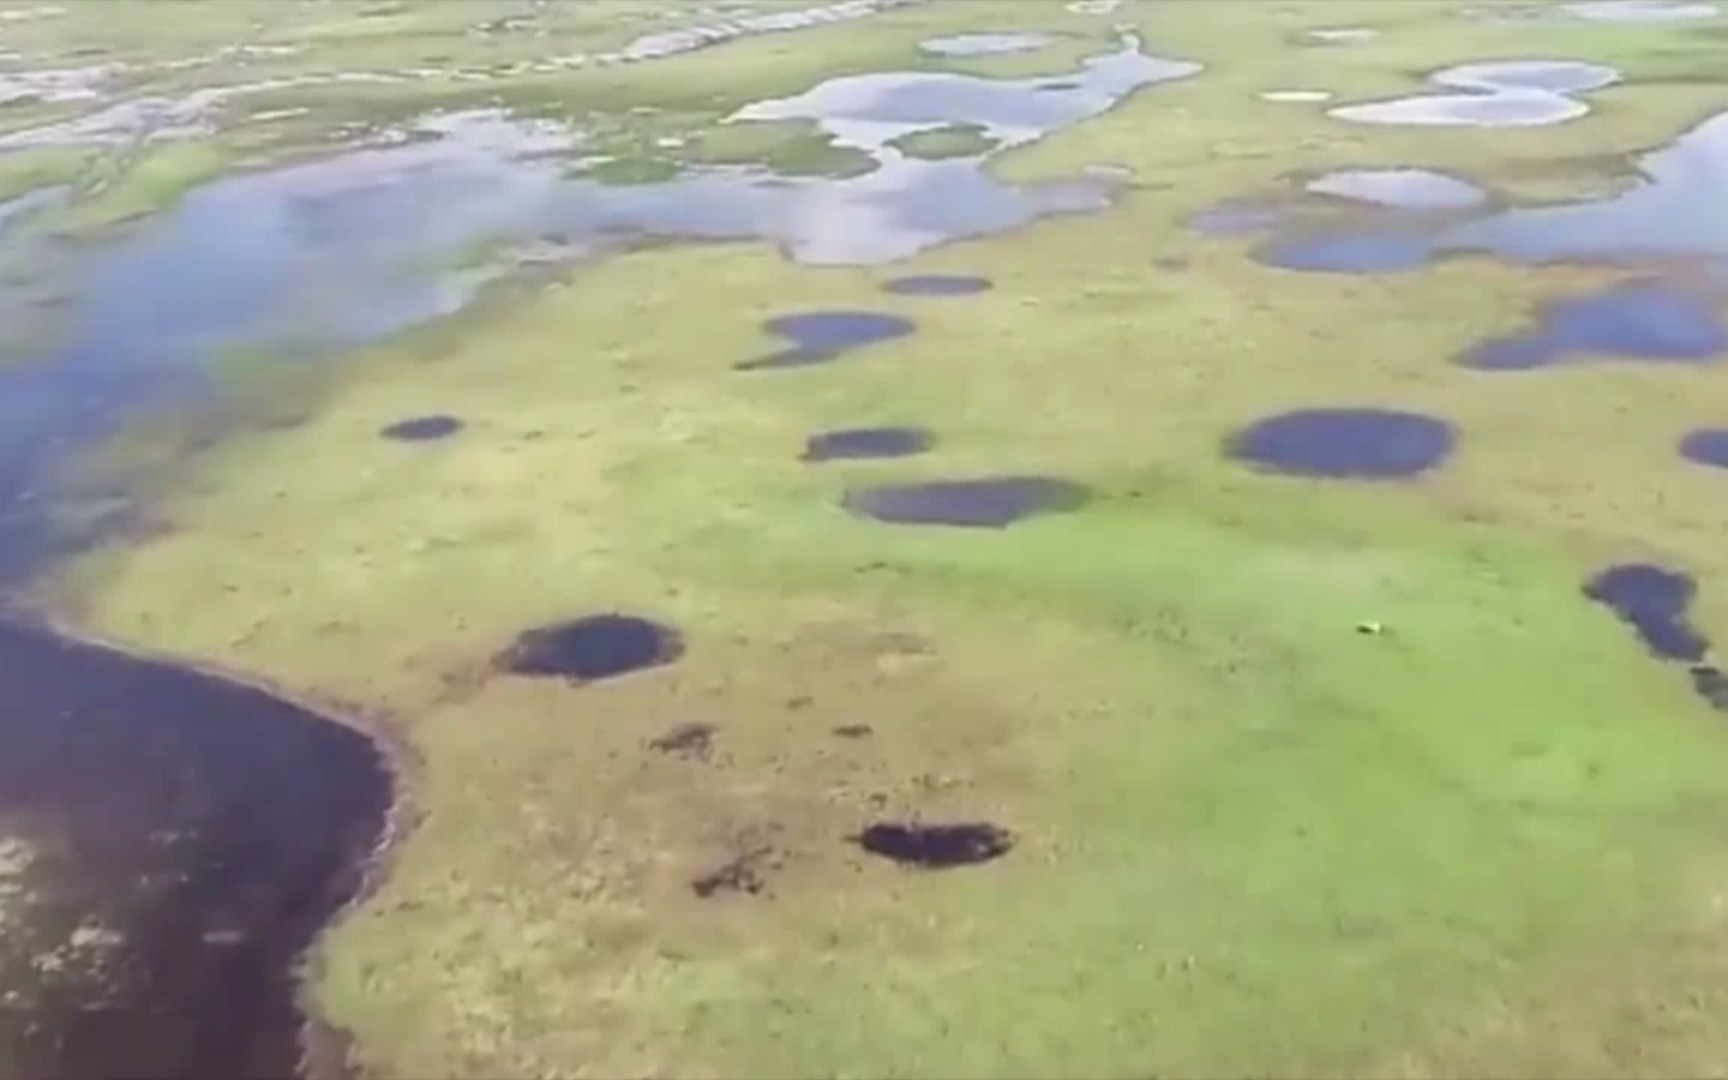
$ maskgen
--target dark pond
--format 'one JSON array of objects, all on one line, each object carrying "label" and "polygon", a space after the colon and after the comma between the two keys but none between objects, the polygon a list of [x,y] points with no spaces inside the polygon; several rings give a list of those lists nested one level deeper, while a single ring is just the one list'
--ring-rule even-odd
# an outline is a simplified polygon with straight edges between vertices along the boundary
[{"label": "dark pond", "polygon": [[1687,434],[1680,442],[1680,453],[1687,459],[1699,464],[1720,468],[1728,469],[1728,428],[1700,429]]},{"label": "dark pond", "polygon": [[593,681],[671,663],[683,654],[683,642],[679,633],[652,621],[635,616],[608,613],[526,630],[496,659],[499,669],[517,675],[560,678],[580,682]]},{"label": "dark pond", "polygon": [[362,867],[380,840],[392,794],[388,768],[375,744],[348,727],[247,685],[65,639],[39,627],[0,621],[0,920],[6,927],[0,943],[0,1076],[20,1078],[205,1077],[287,1077],[298,1066],[300,1026],[289,969],[320,926],[360,885]]},{"label": "dark pond", "polygon": [[1459,359],[1464,366],[1485,370],[1522,370],[1552,365],[1592,355],[1670,362],[1712,360],[1728,350],[1728,328],[1724,327],[1721,301],[1654,281],[1641,281],[1614,286],[1586,296],[1567,299],[1548,305],[1533,332],[1486,340]]},{"label": "dark pond", "polygon": [[926,429],[906,427],[878,427],[834,430],[814,436],[808,440],[802,457],[804,461],[817,462],[840,459],[889,458],[925,453],[933,444],[933,437]]},{"label": "dark pond", "polygon": [[956,296],[976,294],[992,288],[989,278],[969,275],[929,274],[898,277],[886,282],[883,287],[886,292],[902,295],[935,296]]},{"label": "dark pond", "polygon": [[1687,612],[1696,594],[1696,585],[1688,574],[1649,564],[1624,564],[1604,570],[1589,581],[1583,590],[1588,598],[1607,607],[1632,628],[1648,649],[1659,658],[1692,663],[1702,661],[1709,646],[1705,637],[1687,622]]},{"label": "dark pond", "polygon": [[736,369],[747,371],[807,366],[827,362],[850,350],[910,334],[916,328],[910,320],[889,314],[865,311],[814,311],[779,317],[766,322],[765,328],[768,332],[792,342],[788,347],[768,355],[736,364]]},{"label": "dark pond", "polygon": [[440,440],[462,429],[462,421],[452,416],[439,414],[412,418],[390,424],[381,430],[380,434],[387,439],[412,442]]},{"label": "dark pond", "polygon": [[870,825],[850,839],[865,851],[904,865],[926,869],[940,869],[988,862],[1006,854],[1013,846],[1013,836],[1007,830],[993,824],[980,822],[947,824],[883,822]]},{"label": "dark pond", "polygon": [[1422,414],[1374,408],[1312,408],[1283,413],[1260,420],[1232,436],[1226,445],[1230,455],[1271,471],[1319,477],[1365,479],[1388,479],[1415,476],[1442,463],[1455,445],[1456,433],[1451,424]]},{"label": "dark pond", "polygon": [[981,528],[1003,528],[1035,515],[1077,509],[1089,499],[1089,489],[1071,481],[1046,477],[1026,476],[943,481],[881,486],[852,490],[844,497],[844,506],[853,514],[889,523]]}]

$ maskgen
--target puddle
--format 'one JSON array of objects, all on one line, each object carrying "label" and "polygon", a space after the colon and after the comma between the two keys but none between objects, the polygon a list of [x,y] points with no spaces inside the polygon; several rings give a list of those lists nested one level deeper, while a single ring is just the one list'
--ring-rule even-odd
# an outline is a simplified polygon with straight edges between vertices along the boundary
[{"label": "puddle", "polygon": [[1712,708],[1719,711],[1728,712],[1728,676],[1717,666],[1710,664],[1696,664],[1688,668],[1694,691],[1702,700]]},{"label": "puddle", "polygon": [[927,452],[933,444],[933,437],[927,429],[907,427],[879,427],[835,430],[810,437],[801,460],[812,462],[846,459],[887,458],[908,456]]},{"label": "puddle", "polygon": [[1650,280],[1614,286],[1585,296],[1553,302],[1546,307],[1534,332],[1486,340],[1459,359],[1462,366],[1491,371],[1526,370],[1602,356],[1640,360],[1707,362],[1728,352],[1728,329],[1724,325],[1721,302]]},{"label": "puddle", "polygon": [[381,429],[380,434],[387,439],[412,442],[440,440],[454,434],[464,426],[462,421],[453,416],[437,414],[407,419],[393,423]]},{"label": "puddle", "polygon": [[1608,607],[1623,622],[1632,628],[1646,648],[1658,658],[1695,664],[1703,661],[1709,646],[1707,639],[1687,622],[1687,611],[1696,595],[1696,584],[1688,574],[1649,564],[1623,564],[1602,571],[1586,584],[1584,592],[1590,600]]},{"label": "puddle", "polygon": [[1444,462],[1454,447],[1457,432],[1448,423],[1422,414],[1374,408],[1314,408],[1283,413],[1256,422],[1233,436],[1227,445],[1230,455],[1275,472],[1329,478],[1390,479],[1416,476]]},{"label": "puddle", "polygon": [[300,1023],[290,973],[322,923],[356,892],[363,866],[382,837],[392,787],[383,755],[360,733],[258,689],[157,661],[141,659],[15,623],[0,623],[0,684],[6,687],[5,723],[0,723],[0,904],[5,916],[5,948],[1,948],[0,1071],[22,1076],[287,1077],[296,1072]]},{"label": "puddle", "polygon": [[689,722],[678,725],[649,741],[649,748],[665,754],[703,760],[710,756],[717,730],[713,725],[699,722]]},{"label": "puddle", "polygon": [[562,678],[574,682],[590,682],[672,663],[682,655],[683,643],[676,631],[639,617],[617,614],[602,614],[524,631],[496,660],[498,669],[515,675]]},{"label": "puddle", "polygon": [[1471,184],[1447,175],[1417,168],[1340,170],[1317,177],[1305,186],[1308,192],[1374,205],[1410,209],[1465,209],[1482,205],[1487,201],[1486,193]]},{"label": "puddle", "polygon": [[849,491],[842,502],[846,509],[856,515],[895,524],[920,524],[978,528],[1003,528],[1038,514],[1072,511],[1082,506],[1090,498],[1088,488],[1074,482],[1047,477],[1027,476],[945,481],[880,486]]},{"label": "puddle", "polygon": [[1584,20],[1624,23],[1646,23],[1699,20],[1714,18],[1723,12],[1717,4],[1688,2],[1684,0],[1589,0],[1585,2],[1563,4],[1561,10],[1567,14]]},{"label": "puddle", "polygon": [[1613,68],[1583,62],[1542,60],[1471,63],[1439,71],[1428,77],[1432,84],[1462,93],[1426,94],[1337,107],[1328,114],[1340,120],[1366,124],[1501,127],[1540,126],[1568,121],[1589,113],[1590,105],[1569,95],[1606,87],[1620,78]]},{"label": "puddle", "polygon": [[1689,433],[1680,441],[1679,450],[1684,458],[1698,464],[1719,468],[1728,469],[1728,428],[1699,429]]},{"label": "puddle", "polygon": [[886,858],[903,865],[926,869],[937,869],[979,864],[994,860],[1010,851],[1015,840],[1007,830],[989,823],[930,824],[885,822],[872,824],[848,839],[867,852]]},{"label": "puddle", "polygon": [[1037,33],[975,33],[930,39],[921,43],[920,49],[933,55],[958,57],[988,55],[1036,50],[1048,44],[1051,40],[1048,35]]},{"label": "puddle", "polygon": [[931,296],[941,297],[971,295],[989,290],[992,286],[990,279],[980,276],[962,275],[930,274],[904,276],[891,279],[882,285],[885,292],[900,295]]},{"label": "puddle", "polygon": [[789,340],[792,344],[786,348],[766,356],[736,364],[735,369],[749,371],[807,366],[831,361],[847,351],[908,335],[916,328],[909,319],[882,313],[863,311],[817,311],[778,317],[767,322],[764,328],[770,333]]},{"label": "puddle", "polygon": [[683,54],[744,37],[797,30],[858,20],[880,12],[912,3],[917,0],[844,0],[840,2],[800,9],[748,14],[726,21],[645,35],[635,39],[618,52],[601,54],[593,58],[598,63],[635,62]]},{"label": "puddle", "polygon": [[1335,96],[1333,92],[1324,90],[1289,89],[1285,90],[1276,89],[1259,92],[1257,96],[1262,100],[1277,103],[1319,103],[1329,101]]}]

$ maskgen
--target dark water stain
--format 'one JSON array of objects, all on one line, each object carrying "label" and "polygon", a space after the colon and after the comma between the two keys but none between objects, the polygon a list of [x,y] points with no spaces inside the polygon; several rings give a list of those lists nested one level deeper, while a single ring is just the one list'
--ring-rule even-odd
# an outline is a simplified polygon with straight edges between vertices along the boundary
[{"label": "dark water stain", "polygon": [[721,865],[714,870],[691,881],[691,889],[699,897],[705,899],[724,893],[759,895],[766,891],[766,874],[779,866],[782,857],[780,852],[769,844],[744,851]]},{"label": "dark water stain", "polygon": [[866,724],[848,724],[836,726],[832,729],[832,733],[838,737],[850,739],[858,739],[871,736],[874,732],[873,726]]},{"label": "dark water stain", "polygon": [[1689,433],[1681,440],[1679,448],[1682,456],[1698,464],[1719,468],[1728,469],[1728,428],[1699,429]]},{"label": "dark water stain", "polygon": [[881,822],[870,825],[848,839],[866,851],[904,865],[927,869],[937,869],[984,863],[1006,854],[1013,847],[1014,839],[1010,831],[989,823],[924,824],[920,823]]},{"label": "dark water stain", "polygon": [[1655,656],[1663,659],[1691,663],[1702,662],[1708,647],[1708,640],[1687,622],[1687,612],[1696,594],[1696,585],[1690,575],[1650,564],[1623,564],[1606,569],[1591,579],[1583,590],[1590,600],[1608,607],[1620,619],[1634,629],[1640,639]]},{"label": "dark water stain", "polygon": [[843,459],[888,458],[915,455],[928,451],[935,441],[927,429],[911,427],[878,427],[874,428],[840,429],[815,435],[807,441],[802,460],[816,462]]},{"label": "dark water stain", "polygon": [[1724,326],[1720,301],[1654,281],[1640,281],[1615,286],[1584,296],[1548,304],[1534,332],[1486,340],[1459,359],[1463,366],[1484,370],[1523,370],[1553,365],[1593,354],[1665,362],[1712,360],[1728,350],[1728,330]]},{"label": "dark water stain", "polygon": [[1232,436],[1227,444],[1230,455],[1277,472],[1332,478],[1387,479],[1415,476],[1444,462],[1456,443],[1456,431],[1449,423],[1422,414],[1375,408],[1317,408],[1292,411],[1260,420]]},{"label": "dark water stain", "polygon": [[393,423],[381,429],[380,434],[387,439],[413,442],[441,440],[461,430],[464,422],[453,416],[440,414],[411,418]]},{"label": "dark water stain", "polygon": [[738,370],[755,370],[797,367],[828,362],[850,350],[908,335],[916,328],[911,320],[890,314],[866,311],[834,310],[798,313],[769,320],[765,325],[766,331],[791,341],[791,346],[771,354],[735,365]]},{"label": "dark water stain", "polygon": [[682,656],[684,646],[679,633],[647,619],[610,612],[527,630],[495,659],[499,669],[516,675],[563,678],[577,683],[598,680],[672,663]]},{"label": "dark water stain", "polygon": [[0,977],[8,997],[0,1012],[0,1075],[55,1078],[174,1077],[178,1078],[287,1077],[297,1071],[301,1023],[292,968],[326,920],[357,893],[366,863],[382,840],[391,799],[390,769],[377,745],[357,731],[254,687],[179,666],[72,640],[40,627],[0,621],[0,902],[5,918]]},{"label": "dark water stain", "polygon": [[1038,514],[1069,511],[1081,507],[1091,495],[1087,487],[1068,480],[1037,476],[1016,476],[889,485],[854,490],[847,493],[842,504],[853,514],[889,523],[935,525],[978,528],[1003,528]]},{"label": "dark water stain", "polygon": [[992,284],[989,278],[973,275],[937,274],[903,276],[891,279],[883,285],[884,290],[892,294],[941,297],[971,295],[983,292],[991,288]]},{"label": "dark water stain", "polygon": [[713,725],[699,722],[686,722],[678,725],[649,741],[649,747],[664,754],[703,759],[710,755],[717,730]]}]

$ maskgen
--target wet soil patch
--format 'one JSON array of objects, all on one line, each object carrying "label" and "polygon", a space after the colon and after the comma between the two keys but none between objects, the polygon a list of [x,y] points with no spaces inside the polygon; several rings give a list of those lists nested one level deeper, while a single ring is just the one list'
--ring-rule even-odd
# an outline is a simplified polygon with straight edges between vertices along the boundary
[{"label": "wet soil patch", "polygon": [[1707,639],[1687,622],[1687,611],[1696,595],[1696,584],[1688,574],[1649,564],[1623,564],[1606,569],[1591,579],[1583,590],[1590,600],[1608,607],[1622,621],[1631,627],[1651,653],[1662,659],[1691,663],[1702,662],[1709,646]]},{"label": "wet soil patch", "polygon": [[1415,476],[1442,463],[1456,444],[1455,428],[1441,420],[1417,413],[1371,408],[1318,408],[1287,412],[1258,421],[1229,438],[1228,452],[1235,457],[1271,471],[1328,478],[1391,479]]},{"label": "wet soil patch", "polygon": [[691,722],[678,725],[649,741],[649,748],[665,754],[697,759],[706,759],[710,755],[717,730],[713,725],[697,722]]},{"label": "wet soil patch", "polygon": [[834,430],[814,436],[807,441],[801,460],[812,462],[846,459],[889,458],[915,455],[928,451],[935,441],[927,429],[908,427],[878,427]]},{"label": "wet soil patch", "polygon": [[1728,677],[1720,668],[1713,664],[1698,664],[1690,667],[1689,672],[1695,693],[1712,708],[1721,711],[1728,712]]},{"label": "wet soil patch", "polygon": [[728,893],[759,895],[766,891],[767,875],[783,864],[783,855],[771,845],[762,845],[738,854],[712,871],[690,881],[691,890],[700,898],[706,899]]},{"label": "wet soil patch", "polygon": [[936,525],[979,528],[1002,528],[1038,514],[1074,510],[1085,504],[1090,495],[1087,488],[1071,481],[1039,476],[1023,476],[944,481],[872,487],[849,491],[842,504],[853,514],[889,523]]},{"label": "wet soil patch", "polygon": [[937,869],[979,864],[999,858],[1012,848],[1015,839],[1008,830],[989,823],[924,824],[919,823],[882,822],[870,825],[848,839],[865,851],[903,865],[927,869]]},{"label": "wet soil patch", "polygon": [[1680,451],[1683,457],[1698,464],[1728,469],[1728,428],[1700,429],[1690,433],[1681,440]]},{"label": "wet soil patch", "polygon": [[1553,303],[1545,309],[1536,328],[1529,333],[1489,339],[1458,358],[1462,366],[1488,371],[1526,370],[1554,365],[1593,355],[1665,362],[1713,360],[1728,350],[1728,335],[1718,303],[1708,297],[1651,281],[1622,284],[1591,294]]},{"label": "wet soil patch", "polygon": [[973,275],[928,274],[904,276],[889,280],[883,286],[884,290],[892,294],[940,297],[971,295],[986,291],[993,286],[989,278]]},{"label": "wet soil patch", "polygon": [[0,983],[8,992],[0,1017],[0,1074],[36,1077],[289,1077],[298,1067],[301,1019],[294,997],[293,967],[322,925],[360,886],[363,868],[383,836],[391,798],[390,771],[379,748],[359,732],[250,685],[71,639],[38,627],[0,621],[0,851],[0,887],[7,923],[0,944]]},{"label": "wet soil patch", "polygon": [[861,739],[873,735],[874,730],[869,724],[847,724],[834,727],[831,732],[838,737],[850,739]]},{"label": "wet soil patch", "polygon": [[454,416],[439,414],[411,418],[393,423],[381,429],[380,434],[385,438],[397,441],[415,442],[440,440],[456,433],[463,427],[463,422]]},{"label": "wet soil patch", "polygon": [[592,616],[523,631],[512,645],[497,656],[496,665],[501,670],[517,675],[560,678],[575,682],[589,682],[672,663],[683,654],[682,638],[676,631],[641,617],[613,613]]},{"label": "wet soil patch", "polygon": [[766,331],[792,342],[788,347],[772,354],[736,364],[738,370],[755,370],[806,366],[831,361],[847,351],[910,334],[915,328],[911,320],[880,312],[834,310],[809,312],[775,318],[765,324]]}]

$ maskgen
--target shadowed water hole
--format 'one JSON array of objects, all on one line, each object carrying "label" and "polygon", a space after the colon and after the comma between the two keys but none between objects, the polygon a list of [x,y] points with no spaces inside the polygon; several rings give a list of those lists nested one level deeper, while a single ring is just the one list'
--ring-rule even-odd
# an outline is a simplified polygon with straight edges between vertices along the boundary
[{"label": "shadowed water hole", "polygon": [[1559,364],[1592,355],[1666,362],[1712,360],[1728,350],[1728,330],[1724,324],[1719,300],[1654,281],[1640,281],[1613,286],[1585,296],[1565,299],[1547,305],[1532,332],[1485,340],[1458,359],[1461,366],[1490,371],[1526,370]]},{"label": "shadowed water hole", "polygon": [[835,460],[903,457],[927,452],[934,444],[933,436],[927,429],[911,427],[878,427],[868,428],[841,429],[816,435],[807,440],[801,459],[808,462],[819,462]]},{"label": "shadowed water hole", "polygon": [[1688,621],[1688,611],[1696,596],[1696,584],[1689,574],[1654,565],[1641,563],[1616,565],[1600,572],[1588,581],[1582,590],[1587,598],[1610,609],[1624,623],[1631,627],[1648,651],[1659,659],[1685,665],[1693,691],[1711,708],[1728,712],[1728,676],[1709,658],[1710,644],[1708,638]]},{"label": "shadowed water hole", "polygon": [[689,885],[697,897],[707,899],[725,893],[736,893],[753,896],[762,894],[767,888],[767,875],[783,863],[785,855],[771,845],[761,845],[739,853],[713,870],[692,880]]},{"label": "shadowed water hole", "polygon": [[1079,483],[1050,477],[1022,476],[940,481],[879,486],[852,490],[844,496],[843,507],[856,515],[894,524],[920,524],[978,528],[1003,528],[1038,514],[1069,511],[1080,508],[1090,497],[1089,489]]},{"label": "shadowed water hole", "polygon": [[779,317],[768,321],[763,329],[792,343],[788,347],[762,357],[736,364],[736,370],[748,371],[806,366],[828,362],[850,350],[908,335],[916,328],[910,319],[879,312],[837,310],[808,312]]},{"label": "shadowed water hole", "polygon": [[453,416],[438,414],[407,419],[393,423],[381,429],[380,433],[384,438],[396,441],[418,442],[439,440],[454,434],[464,426],[462,421]]},{"label": "shadowed water hole", "polygon": [[0,918],[6,929],[0,944],[0,1076],[42,1078],[173,1077],[289,1077],[298,1069],[301,1029],[293,967],[323,923],[358,891],[367,861],[381,842],[392,795],[391,772],[380,748],[360,732],[258,688],[181,666],[72,640],[44,628],[0,621]]},{"label": "shadowed water hole", "polygon": [[1424,414],[1376,408],[1317,408],[1292,411],[1260,420],[1228,438],[1228,454],[1269,471],[1318,477],[1356,479],[1391,479],[1415,476],[1442,463],[1454,447],[1456,435],[1452,425]]},{"label": "shadowed water hole", "polygon": [[971,295],[989,290],[993,286],[989,278],[975,275],[934,274],[904,276],[891,279],[884,283],[883,290],[892,294],[939,297]]},{"label": "shadowed water hole", "polygon": [[1014,839],[1009,831],[999,826],[985,822],[939,824],[881,822],[870,825],[847,839],[867,852],[907,866],[925,869],[938,869],[985,863],[1006,854],[1013,847]]},{"label": "shadowed water hole", "polygon": [[676,631],[641,617],[608,613],[526,630],[495,659],[498,669],[522,676],[562,678],[574,682],[590,682],[672,663],[683,654],[682,638]]},{"label": "shadowed water hole", "polygon": [[1679,447],[1682,456],[1695,463],[1728,470],[1728,427],[1696,430],[1683,437]]},{"label": "shadowed water hole", "polygon": [[650,740],[648,744],[650,748],[664,754],[704,760],[710,756],[717,729],[714,725],[700,722],[687,722],[675,726],[661,735]]}]

